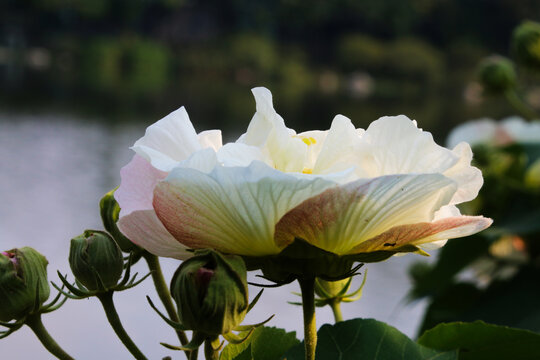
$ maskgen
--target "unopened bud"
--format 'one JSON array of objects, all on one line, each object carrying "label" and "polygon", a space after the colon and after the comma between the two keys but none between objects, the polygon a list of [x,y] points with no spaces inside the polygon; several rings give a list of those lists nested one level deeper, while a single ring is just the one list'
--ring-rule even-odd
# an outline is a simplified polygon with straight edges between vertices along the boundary
[{"label": "unopened bud", "polygon": [[178,306],[180,321],[186,328],[210,335],[226,334],[241,323],[246,314],[248,306],[248,293],[246,267],[241,257],[232,255],[223,255],[212,250],[197,250],[195,255],[182,263],[173,276],[171,283],[171,293]]},{"label": "unopened bud", "polygon": [[516,74],[513,63],[508,59],[501,56],[494,55],[486,58],[480,63],[478,75],[480,83],[481,83],[487,93],[496,94],[500,94],[515,87],[516,81]]},{"label": "unopened bud", "polygon": [[[77,280],[84,285],[87,289],[92,291],[99,290],[108,290],[116,286],[123,272],[123,258],[121,250],[114,240],[106,232],[91,230],[86,230],[83,234],[76,237],[71,240],[69,259],[70,266],[73,273]],[[104,289],[100,286],[104,285]]]},{"label": "unopened bud", "polygon": [[45,257],[35,250],[29,247],[24,247],[20,249],[16,249],[0,252],[0,321],[6,322],[14,319],[18,320],[23,318],[31,313],[33,309],[39,309],[39,306],[47,300],[50,294],[50,290],[47,278],[47,271],[46,269],[48,262]]},{"label": "unopened bud", "polygon": [[540,159],[538,159],[530,165],[526,171],[524,180],[525,184],[528,188],[535,189],[540,189]]},{"label": "unopened bud", "polygon": [[349,289],[350,285],[349,278],[336,281],[328,281],[318,278],[317,278],[315,282],[315,293],[321,298],[334,298],[344,294]]},{"label": "unopened bud", "polygon": [[540,70],[540,23],[529,21],[525,21],[514,30],[512,38],[512,49],[517,62],[531,68]]}]

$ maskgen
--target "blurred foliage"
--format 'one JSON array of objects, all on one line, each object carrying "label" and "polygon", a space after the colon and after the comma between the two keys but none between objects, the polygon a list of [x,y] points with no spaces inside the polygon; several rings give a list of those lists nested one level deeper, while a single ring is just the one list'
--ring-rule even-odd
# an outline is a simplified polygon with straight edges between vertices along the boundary
[{"label": "blurred foliage", "polygon": [[0,78],[4,85],[0,90],[0,107],[14,109],[45,108],[68,110],[119,119],[155,119],[181,105],[186,105],[191,116],[199,123],[228,130],[242,128],[253,114],[253,101],[247,89],[256,86],[267,86],[273,91],[279,109],[290,125],[302,129],[318,127],[326,129],[335,114],[342,113],[352,118],[356,125],[364,127],[379,116],[403,113],[422,121],[423,126],[439,136],[464,119],[485,114],[496,117],[510,114],[510,108],[506,103],[488,101],[475,93],[474,83],[468,83],[480,58],[494,51],[505,51],[510,30],[526,17],[540,13],[540,3],[530,0],[516,2],[501,0],[488,2],[413,0],[324,1],[272,0],[257,1],[127,0],[5,0],[0,3]]},{"label": "blurred foliage", "polygon": [[[411,299],[428,298],[430,302],[419,333],[445,322],[483,320],[490,323],[540,331],[540,287],[537,280],[540,276],[540,135],[534,135],[540,128],[540,123],[529,123],[516,119],[511,126],[507,119],[506,123],[492,123],[495,127],[492,139],[483,140],[474,146],[474,164],[483,171],[484,183],[479,195],[475,200],[462,206],[465,214],[481,214],[494,220],[493,227],[471,237],[452,240],[440,252],[437,262],[433,265],[418,262],[409,270],[415,284],[409,295]],[[479,74],[484,93],[494,97],[504,95],[512,106],[526,117],[538,119],[531,105],[526,103],[517,92],[518,87],[521,93],[531,83],[517,83],[515,66],[512,60],[498,56],[490,56],[481,62]],[[519,41],[531,44],[531,36],[522,35],[524,31],[540,27],[537,23],[526,22],[514,31],[513,48],[527,47]],[[471,138],[490,135],[468,133]],[[531,67],[531,59],[527,58],[526,66]],[[518,65],[522,64],[523,57],[518,57]],[[476,131],[471,126],[469,132]]]},{"label": "blurred foliage", "polygon": [[540,158],[540,144],[514,144],[505,146],[492,146],[484,145],[474,147],[475,165],[482,169],[484,177],[484,185],[477,199],[464,208],[465,213],[478,213],[495,219],[491,228],[471,237],[451,240],[441,251],[437,262],[431,266],[421,262],[415,265],[409,270],[415,283],[410,295],[413,299],[428,297],[430,302],[420,333],[442,322],[483,320],[490,323],[540,331],[540,288],[537,280],[540,275],[540,193],[540,187],[525,185],[526,177],[534,163]]}]

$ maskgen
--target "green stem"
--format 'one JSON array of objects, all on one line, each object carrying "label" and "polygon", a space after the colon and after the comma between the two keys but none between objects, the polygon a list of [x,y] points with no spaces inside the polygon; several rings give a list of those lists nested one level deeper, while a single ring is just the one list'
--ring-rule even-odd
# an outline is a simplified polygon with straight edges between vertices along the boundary
[{"label": "green stem", "polygon": [[109,291],[104,293],[97,295],[98,298],[101,302],[109,322],[116,334],[135,359],[140,360],[148,360],[137,347],[125,330],[121,322],[117,312],[114,305],[113,298],[113,291]]},{"label": "green stem", "polygon": [[219,358],[219,351],[218,349],[220,344],[219,340],[219,336],[214,338],[209,338],[205,341],[204,345],[204,349],[205,359],[208,360],[218,360]]},{"label": "green stem", "polygon": [[[158,257],[145,251],[143,255],[148,265],[156,291],[159,297],[165,308],[167,313],[172,321],[179,322],[179,318],[176,311],[168,288],[165,281]],[[176,330],[177,335],[182,345],[186,345],[188,341],[186,334],[181,330]]]},{"label": "green stem", "polygon": [[35,334],[46,349],[57,358],[61,360],[75,360],[71,356],[64,351],[51,336],[46,329],[42,323],[40,314],[34,314],[29,316],[28,316],[25,323],[28,325]]},{"label": "green stem", "polygon": [[342,315],[340,303],[339,299],[334,299],[330,304],[331,309],[332,309],[335,321],[335,323],[343,321],[343,317]]},{"label": "green stem", "polygon": [[315,278],[310,278],[306,279],[298,279],[301,288],[304,324],[305,360],[315,360],[315,356],[317,340],[316,323],[315,309],[314,290]]},{"label": "green stem", "polygon": [[538,114],[527,104],[519,97],[514,89],[510,89],[504,93],[507,100],[511,105],[527,119],[529,120],[538,118]]}]

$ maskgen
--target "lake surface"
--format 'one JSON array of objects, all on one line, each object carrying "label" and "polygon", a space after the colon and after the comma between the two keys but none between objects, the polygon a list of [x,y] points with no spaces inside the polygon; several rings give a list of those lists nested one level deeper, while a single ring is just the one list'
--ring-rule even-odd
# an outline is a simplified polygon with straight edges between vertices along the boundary
[{"label": "lake surface", "polygon": [[[140,123],[113,125],[98,119],[83,119],[57,115],[13,115],[3,113],[0,117],[0,250],[31,245],[49,259],[49,279],[58,283],[57,270],[73,279],[68,265],[69,240],[87,229],[101,229],[98,204],[102,195],[119,184],[119,169],[131,159],[133,154],[129,148],[143,133],[147,124]],[[409,336],[414,336],[426,303],[406,304],[404,298],[410,285],[406,270],[413,261],[426,259],[415,255],[391,258],[383,263],[368,265],[369,273],[362,300],[342,305],[345,319],[357,317],[372,318],[390,323]],[[45,326],[64,349],[77,359],[132,359],[109,326],[98,301],[93,299],[70,300],[58,311],[43,316]],[[159,304],[151,282],[147,280],[135,288],[115,295],[118,311],[127,331],[145,354],[151,359],[159,359],[168,355],[178,358],[184,357],[162,347],[159,342],[175,343],[175,334],[148,306],[145,296],[149,295]],[[300,291],[296,283],[278,288],[265,290],[261,300],[245,320],[245,324],[259,322],[276,313],[269,326],[283,327],[289,331],[296,331],[299,338],[303,337],[301,309],[286,302],[299,300],[292,292]],[[5,359],[53,359],[27,327],[0,341],[0,352]],[[179,264],[177,260],[163,259],[162,264],[168,281]],[[329,308],[318,308],[318,325],[334,321]],[[148,271],[142,261],[133,270],[143,274]],[[251,287],[251,298],[259,290]],[[361,282],[359,276],[354,283]],[[225,134],[226,139],[234,138]]]}]

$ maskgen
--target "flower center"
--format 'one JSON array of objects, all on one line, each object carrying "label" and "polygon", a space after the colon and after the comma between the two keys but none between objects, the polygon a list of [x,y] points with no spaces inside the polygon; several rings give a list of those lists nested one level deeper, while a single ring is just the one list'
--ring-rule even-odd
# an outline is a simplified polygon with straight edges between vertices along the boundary
[{"label": "flower center", "polygon": [[305,144],[309,146],[312,145],[316,144],[318,142],[312,137],[301,137],[301,139]]}]

